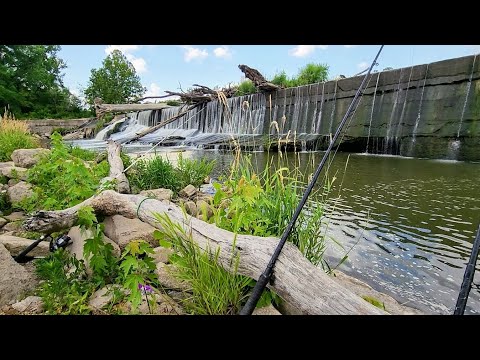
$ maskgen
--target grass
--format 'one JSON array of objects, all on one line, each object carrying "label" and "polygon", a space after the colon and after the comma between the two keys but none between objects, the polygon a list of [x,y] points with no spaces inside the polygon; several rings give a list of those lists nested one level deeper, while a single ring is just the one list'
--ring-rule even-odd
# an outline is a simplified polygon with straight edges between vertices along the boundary
[{"label": "grass", "polygon": [[212,171],[215,165],[215,161],[210,161],[205,158],[198,160],[187,159],[186,157],[185,160],[180,152],[178,159],[178,164],[177,168],[180,176],[180,182],[184,185],[193,184],[196,188],[203,184],[204,180]]},{"label": "grass", "polygon": [[40,147],[37,139],[32,136],[26,123],[23,121],[16,120],[12,114],[5,110],[4,115],[0,119],[0,161],[11,161],[11,155],[15,149],[23,149]]},{"label": "grass", "polygon": [[239,84],[236,91],[235,96],[239,96],[257,93],[258,91],[252,81],[247,79],[248,80],[245,80]]}]

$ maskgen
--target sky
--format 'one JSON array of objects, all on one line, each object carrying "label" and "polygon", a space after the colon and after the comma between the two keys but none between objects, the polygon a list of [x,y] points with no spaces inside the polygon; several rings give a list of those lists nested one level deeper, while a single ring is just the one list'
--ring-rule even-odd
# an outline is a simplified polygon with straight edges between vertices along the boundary
[{"label": "sky", "polygon": [[[146,96],[164,95],[165,90],[176,91],[185,90],[195,83],[212,87],[238,83],[244,79],[243,74],[238,68],[238,64],[244,64],[257,69],[268,79],[283,70],[290,76],[295,76],[300,68],[309,63],[320,63],[329,65],[329,79],[333,79],[339,75],[352,76],[369,67],[380,45],[62,45],[58,55],[68,64],[64,72],[64,84],[78,97],[87,85],[91,69],[101,67],[103,59],[115,49],[121,50],[133,65],[147,90]],[[386,45],[379,58],[378,65],[374,69],[380,71],[387,67],[398,68],[480,53],[480,45]]]}]

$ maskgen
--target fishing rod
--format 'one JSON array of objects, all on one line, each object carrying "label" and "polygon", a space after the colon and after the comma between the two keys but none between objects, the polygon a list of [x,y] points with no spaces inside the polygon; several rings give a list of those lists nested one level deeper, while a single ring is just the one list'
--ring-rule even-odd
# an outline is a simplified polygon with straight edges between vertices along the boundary
[{"label": "fishing rod", "polygon": [[454,315],[463,315],[464,313],[467,302],[472,285],[473,279],[474,278],[476,262],[478,257],[480,246],[480,224],[477,232],[475,241],[474,241],[469,261],[466,267],[462,283],[459,294],[454,311]]},{"label": "fishing rod", "polygon": [[278,244],[266,268],[259,278],[251,294],[246,303],[239,313],[239,315],[251,315],[266,286],[269,282],[273,273],[273,269],[278,258],[285,244],[285,243],[293,228],[307,199],[311,192],[334,145],[353,108],[355,103],[358,98],[363,87],[384,46],[382,44],[378,52],[354,97],[335,133],[311,181],[304,192],[303,196],[294,213],[291,220],[284,231]]}]

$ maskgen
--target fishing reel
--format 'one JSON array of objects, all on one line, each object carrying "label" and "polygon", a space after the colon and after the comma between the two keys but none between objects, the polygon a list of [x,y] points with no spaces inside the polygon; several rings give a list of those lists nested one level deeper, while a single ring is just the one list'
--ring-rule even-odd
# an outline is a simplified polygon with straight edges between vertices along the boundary
[{"label": "fishing reel", "polygon": [[72,241],[72,240],[68,235],[64,234],[54,240],[52,236],[51,238],[49,248],[50,252],[53,252],[59,249],[60,248],[66,248]]}]

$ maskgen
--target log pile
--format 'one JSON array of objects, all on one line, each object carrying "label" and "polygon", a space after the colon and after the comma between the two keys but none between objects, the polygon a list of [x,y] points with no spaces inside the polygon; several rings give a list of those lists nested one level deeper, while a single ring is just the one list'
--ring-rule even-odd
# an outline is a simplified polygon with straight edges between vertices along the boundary
[{"label": "log pile", "polygon": [[279,90],[280,88],[279,86],[267,81],[259,71],[246,65],[238,65],[239,69],[244,73],[246,78],[250,80],[254,83],[255,87],[261,91],[268,92]]}]

